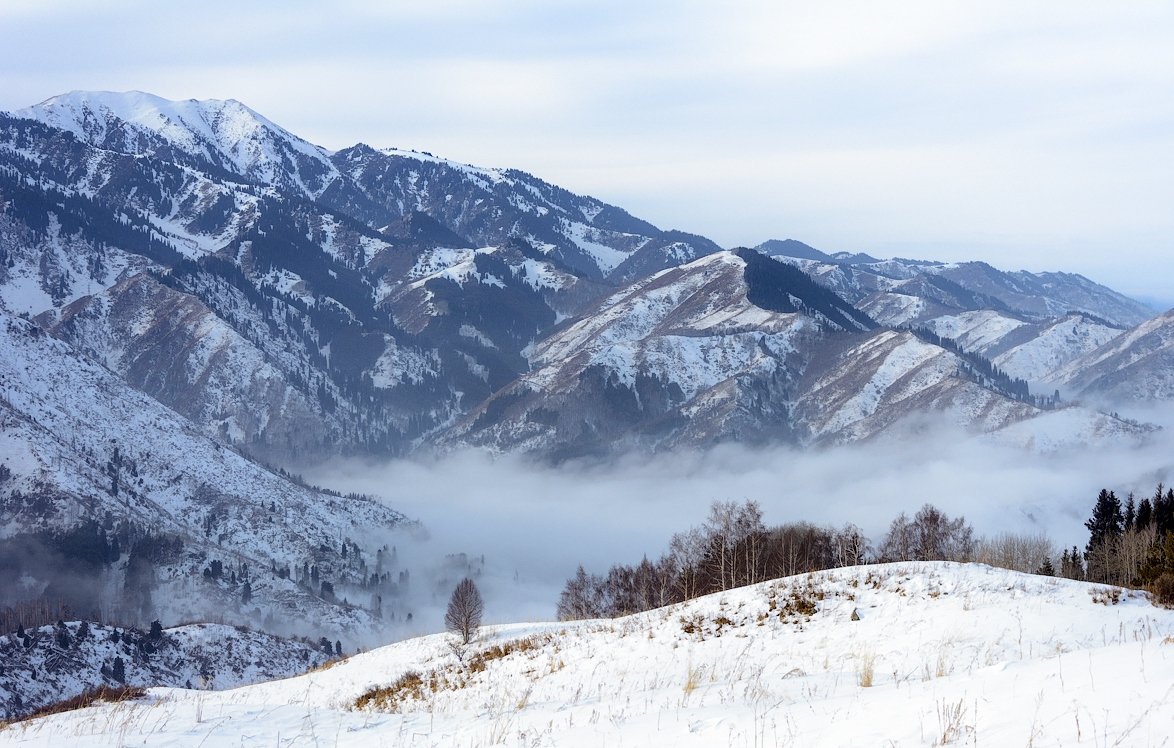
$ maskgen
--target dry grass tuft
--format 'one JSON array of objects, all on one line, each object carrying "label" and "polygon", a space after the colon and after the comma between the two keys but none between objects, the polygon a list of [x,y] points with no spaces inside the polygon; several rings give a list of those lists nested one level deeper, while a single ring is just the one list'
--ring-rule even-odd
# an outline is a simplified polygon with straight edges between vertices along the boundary
[{"label": "dry grass tuft", "polygon": [[858,682],[861,687],[868,688],[873,686],[874,680],[875,658],[873,654],[866,654],[861,656],[861,662],[858,677]]},{"label": "dry grass tuft", "polygon": [[967,711],[962,700],[960,699],[956,702],[949,702],[945,700],[938,703],[937,710],[939,733],[938,745],[948,745],[962,738],[973,729],[964,723]]},{"label": "dry grass tuft", "polygon": [[139,699],[147,694],[144,688],[129,686],[107,687],[103,686],[93,690],[88,690],[74,697],[50,704],[41,708],[25,717],[21,721],[67,712],[88,707],[98,703],[119,703]]},{"label": "dry grass tuft", "polygon": [[541,643],[538,636],[533,636],[506,642],[494,646],[475,654],[469,659],[468,666],[469,671],[475,673],[484,671],[488,662],[504,658],[512,654],[526,652],[538,649]]},{"label": "dry grass tuft", "polygon": [[687,696],[690,696],[699,684],[701,677],[701,668],[694,667],[690,662],[687,669],[686,678],[683,688],[683,693]]},{"label": "dry grass tuft", "polygon": [[374,708],[382,711],[395,712],[399,706],[410,699],[419,701],[423,696],[424,680],[420,673],[415,671],[407,671],[390,685],[372,689],[359,696],[355,702],[355,708],[360,709]]},{"label": "dry grass tuft", "polygon": [[[374,709],[379,711],[396,712],[404,705],[411,701],[422,701],[428,693],[434,694],[444,691],[455,691],[466,687],[474,674],[486,671],[488,663],[519,653],[539,651],[542,645],[553,640],[550,635],[540,636],[536,635],[495,645],[473,655],[465,662],[434,669],[424,674],[414,671],[407,671],[391,684],[374,688],[359,696],[353,704],[356,709]],[[557,668],[552,665],[550,673],[565,666],[560,659]]]}]

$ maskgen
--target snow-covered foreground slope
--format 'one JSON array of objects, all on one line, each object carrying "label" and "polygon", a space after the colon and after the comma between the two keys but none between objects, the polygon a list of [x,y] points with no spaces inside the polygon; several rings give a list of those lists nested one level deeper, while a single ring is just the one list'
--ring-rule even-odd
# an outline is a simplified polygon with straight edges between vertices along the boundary
[{"label": "snow-covered foreground slope", "polygon": [[[218,693],[155,689],[141,702],[106,705],[11,726],[0,734],[0,742],[28,744],[272,745],[279,744],[398,745],[940,745],[1162,745],[1174,732],[1174,611],[1155,608],[1139,593],[973,565],[911,563],[850,568],[774,581],[627,618],[566,624],[515,625],[488,630],[460,656],[442,635],[392,645],[302,677]],[[382,702],[356,710],[355,699],[373,688],[398,684]]]}]

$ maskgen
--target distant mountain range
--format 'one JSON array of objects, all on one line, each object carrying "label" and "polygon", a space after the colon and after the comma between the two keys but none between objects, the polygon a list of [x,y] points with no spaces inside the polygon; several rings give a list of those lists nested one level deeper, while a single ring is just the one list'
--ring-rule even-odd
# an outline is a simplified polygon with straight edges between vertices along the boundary
[{"label": "distant mountain range", "polygon": [[[1003,272],[981,263],[949,264],[822,252],[791,239],[731,253],[699,235],[659,229],[615,206],[577,195],[516,170],[471,167],[425,153],[358,145],[333,153],[312,145],[236,101],[169,101],[143,93],[73,92],[0,117],[0,252],[0,301],[194,422],[205,434],[273,461],[316,459],[338,452],[393,454],[465,444],[566,456],[634,443],[649,449],[732,441],[782,440],[802,444],[868,438],[925,409],[970,413],[960,422],[986,431],[1051,406],[1014,380],[1078,395],[1079,376],[1056,380],[1056,373],[1153,315],[1145,306],[1074,274]],[[953,342],[916,337],[916,345],[929,346],[891,379],[915,378],[918,397],[872,398],[886,404],[883,418],[867,407],[852,419],[826,410],[872,380],[835,373],[856,368],[858,347],[877,337],[913,343],[913,327]],[[653,299],[667,329],[608,323],[619,305],[634,320]],[[698,305],[743,319],[735,333],[697,316]],[[918,372],[930,360],[939,360],[937,385],[959,391],[943,399]],[[614,417],[591,411],[602,386],[614,391]],[[607,329],[587,340],[572,339],[577,330]],[[560,382],[559,390],[534,389],[538,382]]]},{"label": "distant mountain range", "polygon": [[[73,92],[0,117],[0,521],[6,537],[53,548],[100,547],[88,562],[100,585],[59,596],[116,615],[137,616],[164,597],[175,613],[253,623],[298,613],[305,633],[359,632],[397,615],[408,572],[394,569],[375,530],[412,527],[404,517],[372,500],[307,488],[258,463],[299,464],[342,454],[399,455],[472,446],[557,460],[738,442],[815,446],[897,435],[931,417],[1017,444],[1049,431],[1048,443],[1144,437],[1147,427],[1068,402],[1079,396],[1141,400],[1174,398],[1174,320],[1076,274],[1004,272],[981,263],[943,263],[824,253],[792,239],[727,250],[700,236],[654,226],[622,210],[515,170],[472,167],[420,152],[357,145],[334,153],[306,142],[236,101],[169,101],[144,93]],[[23,572],[51,591],[54,577],[50,563]]]}]

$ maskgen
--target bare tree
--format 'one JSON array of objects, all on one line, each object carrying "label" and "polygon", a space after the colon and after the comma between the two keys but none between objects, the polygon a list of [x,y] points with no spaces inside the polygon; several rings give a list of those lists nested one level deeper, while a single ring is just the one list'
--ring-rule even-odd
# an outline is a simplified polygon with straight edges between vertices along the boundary
[{"label": "bare tree", "polygon": [[446,628],[459,636],[464,644],[468,644],[480,623],[484,608],[481,596],[476,586],[471,579],[465,577],[455,588],[450,599],[445,617]]},{"label": "bare tree", "polygon": [[972,560],[975,548],[973,530],[963,517],[952,519],[931,504],[926,504],[917,513],[911,521],[903,512],[894,520],[877,553],[882,561],[917,560],[921,561],[938,560],[966,562]]},{"label": "bare tree", "polygon": [[832,544],[833,563],[838,567],[855,566],[863,563],[869,549],[869,544],[861,529],[852,523],[846,523],[841,529],[833,533]]},{"label": "bare tree", "polygon": [[710,512],[703,529],[708,541],[708,572],[717,579],[716,589],[723,591],[759,580],[762,558],[761,536],[766,532],[762,522],[761,510],[757,502],[747,499],[741,504],[731,501],[714,501],[710,507]]},{"label": "bare tree", "polygon": [[603,617],[605,615],[603,595],[603,582],[597,575],[588,575],[580,564],[575,576],[568,580],[560,596],[557,607],[557,617],[559,621],[580,620]]},{"label": "bare tree", "polygon": [[700,528],[694,527],[687,531],[674,534],[670,540],[668,556],[672,561],[680,599],[685,600],[693,599],[700,594],[701,581],[699,577],[699,569],[704,559],[708,542],[704,532]]},{"label": "bare tree", "polygon": [[1046,561],[1053,565],[1057,558],[1052,542],[1042,533],[1030,535],[1026,534],[1002,533],[989,538],[984,538],[977,542],[975,561],[1026,573],[1038,573]]}]

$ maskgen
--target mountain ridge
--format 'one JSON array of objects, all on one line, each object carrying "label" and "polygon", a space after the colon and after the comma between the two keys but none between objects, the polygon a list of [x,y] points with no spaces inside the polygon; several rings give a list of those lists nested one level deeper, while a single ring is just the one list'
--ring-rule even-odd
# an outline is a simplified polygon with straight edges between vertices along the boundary
[{"label": "mountain ridge", "polygon": [[[615,294],[633,294],[647,279],[726,252],[702,236],[660,229],[622,210],[514,169],[482,169],[418,151],[361,145],[328,153],[231,100],[171,102],[145,94],[73,93],[18,112],[41,121],[0,116],[0,193],[19,198],[6,203],[0,235],[0,300],[79,346],[117,340],[109,352],[93,351],[140,389],[182,409],[207,434],[273,461],[311,459],[353,449],[378,455],[404,454],[442,440],[502,407],[507,393],[528,391],[534,372],[551,364],[535,357]],[[1079,308],[1079,294],[1115,299],[1110,291],[1061,274],[1021,277],[972,262],[972,275],[952,276],[957,268],[842,253],[830,255],[793,241],[813,258],[812,277],[747,249],[738,250],[743,277],[730,279],[755,314],[737,312],[748,331],[774,314],[802,313],[830,331],[931,323],[942,335],[977,308],[997,310],[1008,333],[1030,320],[1039,331],[1014,349],[968,349],[967,354],[995,355],[1029,373],[1072,360],[1109,336],[1104,326],[1077,340],[1019,301],[1047,283],[1054,286],[1047,308]],[[607,381],[639,385],[670,411],[622,416],[626,437],[680,428],[679,418],[698,421],[693,431],[738,439],[755,434],[797,439],[790,393],[735,368],[719,379],[696,357],[678,363],[697,370],[674,378],[725,382],[722,408],[685,409],[667,422],[661,419],[683,405],[673,387],[622,367],[597,369],[598,383],[622,402],[634,402]],[[553,402],[531,410],[549,422],[559,408]],[[676,336],[658,336],[658,344],[683,355]],[[727,334],[689,329],[694,342]],[[995,380],[965,373],[981,391]],[[996,387],[969,397],[1007,396]]]}]

